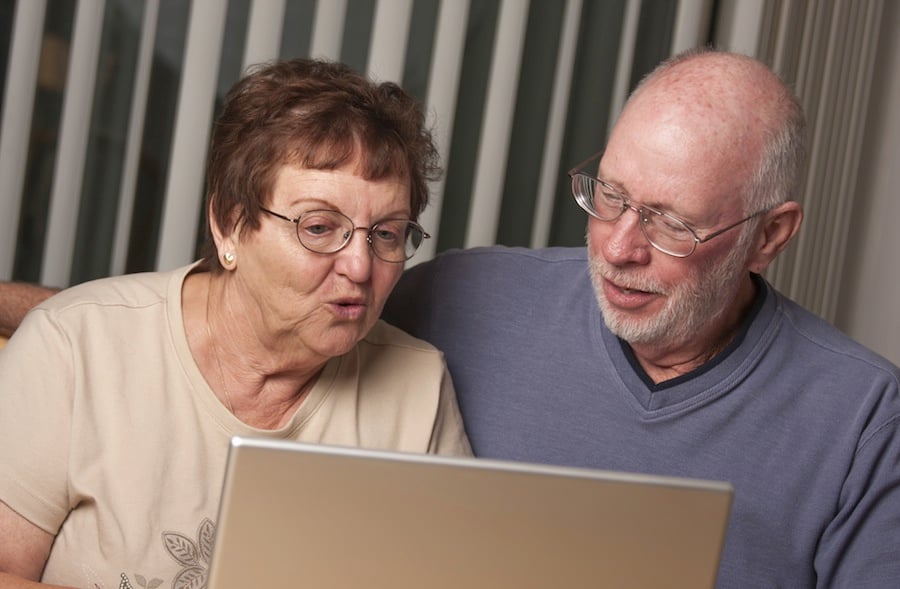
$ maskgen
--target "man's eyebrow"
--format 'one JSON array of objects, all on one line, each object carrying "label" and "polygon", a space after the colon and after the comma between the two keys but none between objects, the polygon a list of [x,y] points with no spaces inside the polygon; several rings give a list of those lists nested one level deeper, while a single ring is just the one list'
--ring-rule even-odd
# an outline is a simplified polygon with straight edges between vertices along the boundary
[{"label": "man's eyebrow", "polygon": [[631,203],[638,207],[642,206],[650,208],[670,216],[684,223],[693,229],[701,226],[691,221],[689,217],[673,210],[669,206],[661,204],[657,201],[644,201],[636,199],[620,182],[610,180],[602,175],[598,175],[597,178],[614,189],[616,194],[626,197]]}]

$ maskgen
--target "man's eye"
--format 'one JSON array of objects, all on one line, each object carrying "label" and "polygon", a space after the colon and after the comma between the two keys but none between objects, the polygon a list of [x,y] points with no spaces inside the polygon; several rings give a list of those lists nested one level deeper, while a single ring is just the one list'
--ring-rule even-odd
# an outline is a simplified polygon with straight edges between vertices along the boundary
[{"label": "man's eye", "polygon": [[662,229],[674,237],[678,237],[691,234],[685,223],[663,214],[653,216],[653,222],[658,225]]},{"label": "man's eye", "polygon": [[607,191],[601,190],[596,193],[594,205],[609,210],[615,210],[617,211],[623,207],[624,200],[619,194]]}]

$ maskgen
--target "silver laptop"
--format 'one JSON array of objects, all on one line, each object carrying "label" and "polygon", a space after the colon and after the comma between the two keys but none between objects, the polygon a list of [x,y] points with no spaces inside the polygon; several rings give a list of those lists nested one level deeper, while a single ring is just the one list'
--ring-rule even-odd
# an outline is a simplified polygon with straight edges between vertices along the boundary
[{"label": "silver laptop", "polygon": [[732,486],[724,483],[478,459],[450,458],[236,437],[231,442],[209,578],[209,589],[245,589],[249,587],[360,588],[372,589],[573,588],[590,587],[703,589],[714,585],[733,494]]}]

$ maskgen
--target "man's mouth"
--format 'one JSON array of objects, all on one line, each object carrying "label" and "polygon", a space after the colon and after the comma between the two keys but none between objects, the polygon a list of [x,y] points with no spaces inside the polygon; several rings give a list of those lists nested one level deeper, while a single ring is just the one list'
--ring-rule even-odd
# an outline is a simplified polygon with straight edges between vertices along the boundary
[{"label": "man's mouth", "polygon": [[607,278],[603,280],[605,297],[609,303],[622,309],[637,309],[645,305],[655,299],[659,295],[656,292],[635,287],[633,284],[621,284],[613,281]]}]

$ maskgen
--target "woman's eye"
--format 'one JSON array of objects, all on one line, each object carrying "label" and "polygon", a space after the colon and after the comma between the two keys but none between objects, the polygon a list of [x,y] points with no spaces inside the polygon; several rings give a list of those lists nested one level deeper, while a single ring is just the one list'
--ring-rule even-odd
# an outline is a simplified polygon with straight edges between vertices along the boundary
[{"label": "woman's eye", "polygon": [[399,233],[393,230],[383,228],[379,228],[372,232],[374,237],[375,238],[380,241],[388,243],[392,243],[398,241],[400,238]]},{"label": "woman's eye", "polygon": [[314,217],[303,220],[300,225],[300,229],[303,234],[312,237],[320,237],[327,236],[340,229],[340,224],[332,220],[320,217]]}]

